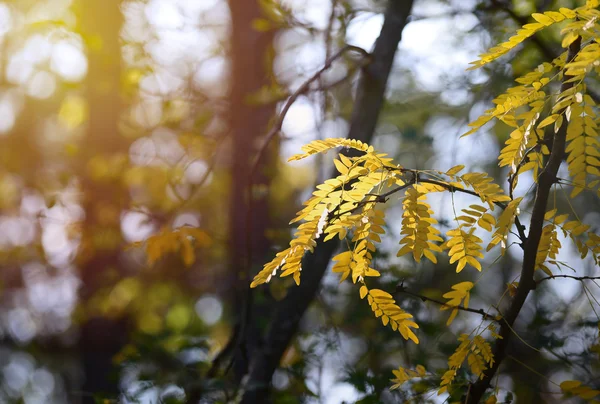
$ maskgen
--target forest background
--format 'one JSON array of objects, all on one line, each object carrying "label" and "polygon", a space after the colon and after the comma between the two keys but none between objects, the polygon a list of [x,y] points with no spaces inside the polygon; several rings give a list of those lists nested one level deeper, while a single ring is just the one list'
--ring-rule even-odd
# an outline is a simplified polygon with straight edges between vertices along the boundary
[{"label": "forest background", "polygon": [[[476,136],[458,139],[514,79],[561,55],[560,29],[543,30],[501,59],[479,70],[465,71],[487,48],[506,39],[534,13],[582,6],[585,1],[421,0],[281,0],[17,0],[0,1],[0,402],[50,403],[127,402],[298,402],[441,402],[461,399],[436,392],[440,382],[428,377],[391,391],[394,368],[443,368],[458,344],[457,337],[482,319],[478,313],[460,313],[449,328],[448,315],[437,303],[456,281],[455,266],[444,259],[435,264],[396,257],[403,213],[400,202],[387,210],[386,235],[374,259],[375,267],[387,273],[375,282],[394,296],[420,325],[418,346],[381,325],[350,283],[328,269],[336,244],[330,243],[304,265],[300,287],[289,277],[250,291],[250,280],[294,235],[288,223],[317,185],[332,175],[332,154],[291,163],[286,160],[311,140],[344,137],[364,140],[408,168],[445,170],[462,163],[468,171],[486,172],[504,187],[506,171],[497,166],[497,157],[511,131],[501,124],[484,126]],[[556,382],[578,380],[600,389],[597,346],[600,287],[595,281],[544,282],[528,300],[515,326],[516,333],[496,384],[499,402],[566,402]],[[471,296],[472,308],[496,305],[494,293],[513,283],[522,255],[511,247],[501,261],[485,260],[486,273]],[[559,208],[573,209],[598,233],[600,205],[594,193],[571,199],[557,192]],[[432,195],[428,200],[443,231],[451,229],[454,203],[468,203],[469,195]],[[563,237],[559,261],[572,262],[577,250]],[[599,275],[592,259],[578,262],[580,275]],[[533,181],[523,176],[514,192],[527,193]],[[463,369],[454,384],[467,386],[473,378]],[[465,271],[461,280],[476,280],[479,274]]]}]

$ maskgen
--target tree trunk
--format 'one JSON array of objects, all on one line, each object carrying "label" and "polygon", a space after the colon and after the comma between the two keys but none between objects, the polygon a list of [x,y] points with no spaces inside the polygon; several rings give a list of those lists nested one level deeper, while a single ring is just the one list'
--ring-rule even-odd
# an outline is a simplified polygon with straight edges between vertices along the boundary
[{"label": "tree trunk", "polygon": [[85,86],[89,112],[88,127],[88,136],[84,145],[81,183],[85,216],[80,252],[77,258],[82,280],[81,303],[86,309],[86,317],[82,325],[79,344],[84,375],[82,403],[93,403],[95,395],[116,398],[119,393],[119,378],[112,360],[127,341],[127,319],[111,316],[104,316],[89,305],[89,299],[104,287],[109,287],[112,281],[121,277],[123,268],[120,262],[120,252],[123,240],[120,231],[120,218],[122,211],[126,208],[127,194],[116,178],[103,177],[94,171],[94,161],[110,161],[118,152],[126,153],[127,149],[119,133],[119,124],[121,112],[120,83],[121,77],[121,58],[120,29],[122,25],[122,16],[120,10],[120,0],[90,1],[80,2],[82,13],[81,26],[88,43],[88,72]]},{"label": "tree trunk", "polygon": [[275,142],[257,169],[253,171],[254,161],[275,110],[273,104],[258,105],[248,102],[251,96],[270,83],[272,59],[270,53],[274,32],[259,32],[251,26],[255,19],[263,17],[259,2],[255,0],[242,1],[230,0],[229,4],[232,24],[231,43],[231,64],[232,68],[230,102],[231,170],[231,189],[229,205],[229,269],[230,283],[235,285],[231,299],[238,317],[234,356],[234,373],[237,383],[248,372],[248,353],[254,351],[260,343],[260,331],[255,318],[269,315],[269,297],[260,300],[265,303],[259,305],[251,304],[249,281],[254,266],[263,264],[271,245],[265,233],[269,225],[268,192],[271,180],[269,169],[276,155]]}]

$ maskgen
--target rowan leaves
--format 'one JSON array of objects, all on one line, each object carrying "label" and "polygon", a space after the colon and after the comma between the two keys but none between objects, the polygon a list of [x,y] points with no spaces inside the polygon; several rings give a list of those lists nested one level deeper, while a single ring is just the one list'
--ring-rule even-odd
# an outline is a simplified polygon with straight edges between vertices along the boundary
[{"label": "rowan leaves", "polygon": [[484,258],[481,244],[483,240],[474,234],[477,226],[488,231],[492,231],[492,226],[496,225],[496,220],[491,214],[487,213],[488,209],[480,205],[470,205],[469,209],[462,209],[463,214],[455,218],[460,227],[450,230],[445,234],[450,238],[444,245],[445,248],[449,249],[448,254],[450,258],[450,264],[457,262],[456,273],[461,272],[468,263],[479,271],[483,270],[477,258]]},{"label": "rowan leaves", "polygon": [[164,229],[159,233],[149,237],[145,241],[133,243],[131,247],[144,247],[146,252],[148,265],[152,266],[160,259],[168,254],[180,252],[182,260],[186,267],[190,267],[196,260],[195,249],[202,247],[206,247],[211,244],[211,240],[207,233],[200,229],[187,226],[183,226],[173,230],[169,229]]},{"label": "rowan leaves", "polygon": [[490,345],[483,337],[477,335],[472,339],[466,334],[461,334],[459,338],[460,343],[454,353],[449,357],[448,364],[449,369],[443,374],[438,395],[442,394],[448,391],[458,371],[466,360],[472,373],[478,378],[483,378],[485,370],[494,363],[494,359]]},{"label": "rowan leaves", "polygon": [[382,290],[376,289],[369,289],[364,284],[360,289],[360,295],[361,299],[367,298],[369,304],[376,317],[380,317],[384,326],[389,324],[394,331],[399,331],[403,338],[412,340],[416,344],[420,343],[417,337],[413,332],[412,328],[416,329],[420,327],[412,320],[413,316],[400,308],[390,294]]},{"label": "rowan leaves", "polygon": [[[566,19],[573,19],[578,16],[586,18],[588,12],[598,6],[597,1],[588,1],[585,6],[573,10],[566,8],[560,8],[558,12],[554,11],[550,11],[542,13],[533,13],[531,17],[535,20],[535,23],[526,24],[506,41],[490,49],[486,53],[479,55],[479,60],[472,62],[473,66],[468,70],[476,69],[497,59],[516,47],[526,39],[532,36],[539,31],[556,23],[561,22]],[[568,46],[568,41],[563,43],[563,47]]]},{"label": "rowan leaves", "polygon": [[338,147],[346,147],[355,149],[364,152],[374,151],[372,147],[358,140],[342,138],[329,138],[331,139],[320,140],[316,140],[302,147],[302,149],[305,153],[301,154],[297,154],[289,158],[288,161],[293,161],[303,159],[314,154],[326,152],[331,149]]},{"label": "rowan leaves", "polygon": [[411,252],[416,262],[420,262],[421,258],[424,256],[434,263],[438,263],[434,252],[442,252],[442,250],[435,242],[442,242],[443,240],[439,235],[439,230],[432,226],[437,223],[437,220],[431,217],[432,211],[429,205],[425,202],[426,194],[420,192],[413,188],[409,188],[406,193],[403,203],[404,212],[402,222],[402,229],[401,233],[403,237],[400,241],[401,247],[396,256],[402,256]]},{"label": "rowan leaves", "polygon": [[416,378],[422,378],[427,376],[426,369],[422,365],[418,365],[414,370],[401,367],[392,371],[395,377],[391,381],[395,383],[390,388],[390,390],[394,390],[399,388],[406,382]]},{"label": "rowan leaves", "polygon": [[444,294],[443,297],[449,299],[444,306],[439,309],[444,310],[452,309],[451,314],[446,324],[448,326],[452,323],[458,312],[458,307],[462,304],[463,308],[468,308],[470,296],[470,291],[474,285],[473,283],[468,281],[456,284],[452,286],[453,291]]},{"label": "rowan leaves", "polygon": [[[575,197],[587,187],[597,187],[600,174],[600,138],[598,134],[598,127],[596,123],[592,118],[593,112],[592,108],[596,105],[592,98],[586,94],[576,93],[571,98],[574,102],[568,105],[568,117],[567,138],[568,144],[566,150],[569,173],[572,178],[573,188],[571,193],[571,197]],[[579,98],[576,94],[580,94]]]}]

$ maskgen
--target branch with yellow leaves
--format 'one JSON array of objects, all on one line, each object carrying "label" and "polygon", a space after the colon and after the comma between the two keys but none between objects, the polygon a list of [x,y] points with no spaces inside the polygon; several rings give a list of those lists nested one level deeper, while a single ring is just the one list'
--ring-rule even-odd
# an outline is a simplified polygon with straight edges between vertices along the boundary
[{"label": "branch with yellow leaves", "polygon": [[[533,205],[528,235],[524,247],[523,260],[519,283],[515,295],[509,305],[502,322],[499,334],[502,338],[497,340],[493,350],[494,364],[484,372],[483,378],[470,385],[465,404],[476,404],[480,402],[485,392],[490,386],[492,380],[495,376],[499,367],[507,356],[507,349],[512,333],[513,326],[530,293],[537,285],[534,276],[537,254],[541,239],[544,225],[544,219],[551,189],[557,180],[557,173],[565,155],[567,128],[566,118],[558,131],[554,136],[552,151],[538,179],[538,185]],[[573,60],[581,48],[581,37],[579,37],[568,47],[567,63]],[[574,86],[573,81],[568,80],[569,76],[565,74],[561,88],[561,94]],[[564,109],[561,113],[565,113]]]},{"label": "branch with yellow leaves", "polygon": [[[333,210],[330,215],[330,220],[341,216],[370,203],[386,203],[390,196],[407,188],[415,184],[424,183],[435,185],[445,188],[450,192],[455,192],[462,193],[480,198],[483,197],[475,191],[458,187],[449,183],[424,177],[418,170],[414,170],[402,168],[398,168],[399,171],[412,174],[411,178],[407,179],[404,185],[399,186],[382,194],[369,194],[365,195],[372,198],[361,201],[351,210],[338,213]],[[525,227],[520,221],[517,216],[515,219],[515,225],[518,232],[518,236],[521,241],[520,246],[523,247],[527,239],[525,232]],[[496,201],[494,204],[504,210],[506,208],[506,204]]]},{"label": "branch with yellow leaves", "polygon": [[482,309],[473,309],[458,305],[459,306],[451,306],[442,301],[419,294],[407,290],[403,283],[396,286],[396,293],[403,293],[413,297],[418,298],[425,302],[428,301],[450,309],[456,309],[467,312],[478,314],[482,316],[484,320],[499,321],[496,317],[487,313],[487,312]]}]

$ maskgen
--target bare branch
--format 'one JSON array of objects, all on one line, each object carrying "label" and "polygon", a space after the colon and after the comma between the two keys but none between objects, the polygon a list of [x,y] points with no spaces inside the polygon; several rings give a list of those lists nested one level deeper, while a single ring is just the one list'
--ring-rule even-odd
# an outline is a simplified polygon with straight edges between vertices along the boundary
[{"label": "bare branch", "polygon": [[579,276],[563,275],[552,275],[554,276],[550,276],[542,278],[536,281],[537,285],[544,281],[559,278],[566,278],[575,280],[579,281],[590,280],[600,280],[600,276],[583,276],[577,277]]},{"label": "bare branch", "polygon": [[290,96],[284,105],[271,129],[267,134],[264,142],[258,151],[254,162],[251,169],[250,174],[253,175],[268,147],[268,146],[275,137],[281,130],[285,118],[291,107],[300,96],[308,92],[312,83],[319,80],[324,73],[329,70],[335,61],[341,57],[347,52],[358,52],[362,57],[361,64],[370,59],[370,54],[362,48],[351,45],[346,45],[326,60],[322,68],[320,69],[307,80],[295,91]]}]

